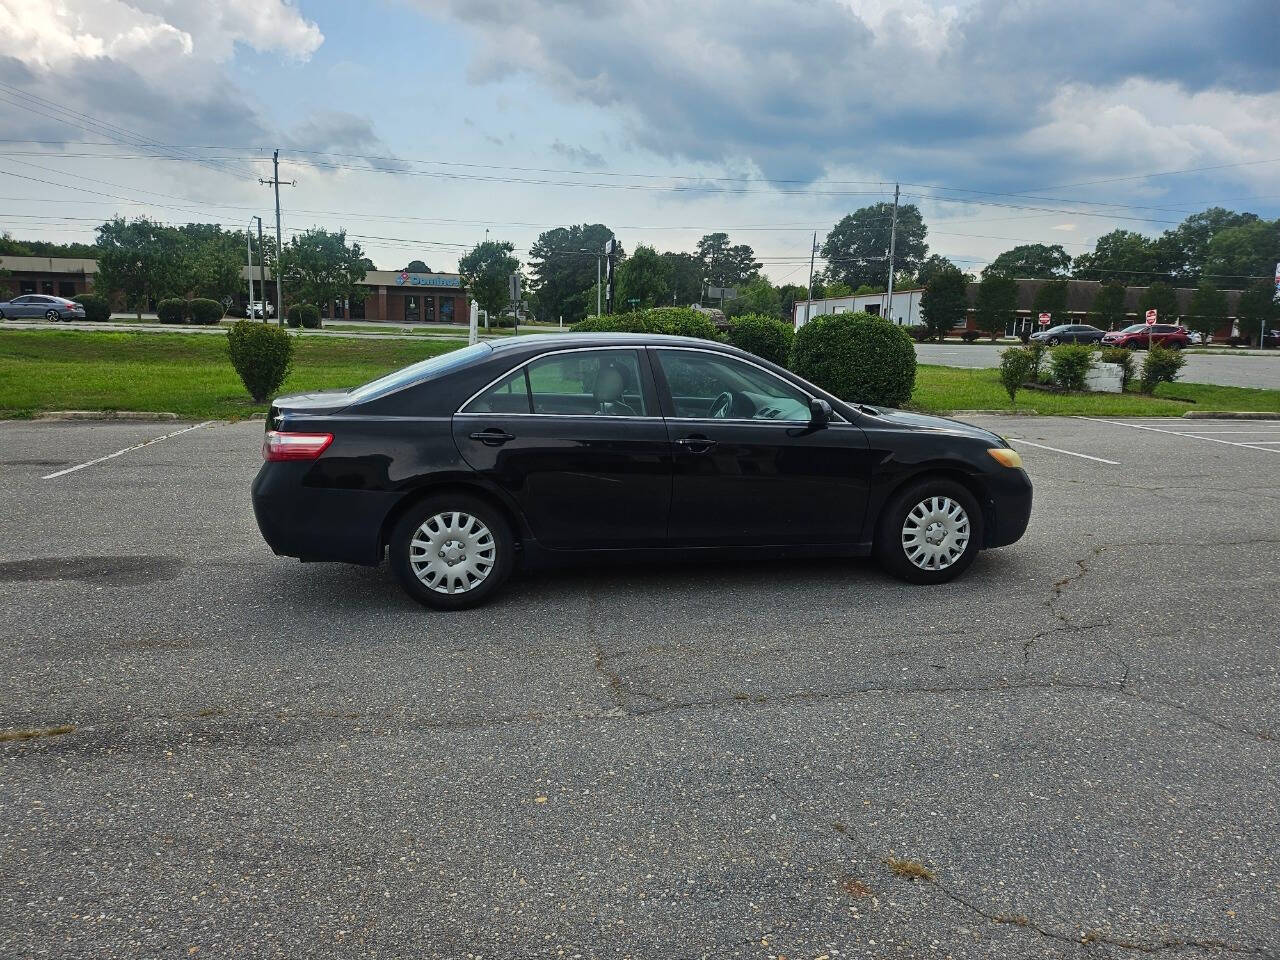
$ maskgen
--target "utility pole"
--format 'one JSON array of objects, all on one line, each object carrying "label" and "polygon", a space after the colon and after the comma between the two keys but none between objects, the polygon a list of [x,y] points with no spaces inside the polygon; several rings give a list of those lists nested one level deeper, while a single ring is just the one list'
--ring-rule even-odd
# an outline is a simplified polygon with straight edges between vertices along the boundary
[{"label": "utility pole", "polygon": [[[275,267],[277,300],[276,304],[278,324],[284,325],[284,315],[282,295],[282,271],[281,267],[282,245],[281,212],[280,206],[279,189],[281,182],[278,175],[278,168],[279,150],[275,149],[273,153],[273,177],[269,180],[258,179],[260,184],[269,185],[274,187],[276,221],[277,259]],[[295,186],[297,181],[291,181],[288,185]],[[264,316],[266,311],[264,302]]]},{"label": "utility pole", "polygon": [[815,256],[818,248],[816,241],[816,230],[813,235],[813,239],[811,249],[811,258],[808,283],[805,318],[806,325],[810,318],[813,288],[813,280]]},{"label": "utility pole", "polygon": [[891,233],[889,253],[887,296],[887,318],[893,323],[893,311],[892,302],[894,282],[894,265],[896,249],[896,223],[899,199],[899,184],[895,183],[895,190],[891,222]]},{"label": "utility pole", "polygon": [[[248,311],[247,316],[251,316],[254,301],[253,292],[253,271],[251,233],[251,229],[246,229],[246,245],[248,277]],[[254,217],[251,217],[249,226],[251,228]]]},{"label": "utility pole", "polygon": [[598,318],[601,314],[601,296],[602,292],[601,285],[601,257],[598,252],[596,255],[597,267],[597,282],[596,286],[597,294],[597,308],[596,315]]},{"label": "utility pole", "polygon": [[263,237],[263,231],[262,218],[258,216],[254,218],[258,221],[259,256],[260,284],[259,288],[263,303],[263,319],[264,325],[267,321],[266,300],[265,261],[265,251]]},{"label": "utility pole", "polygon": [[606,286],[605,297],[605,308],[607,313],[611,315],[613,311],[615,275],[614,261],[617,245],[616,239],[611,237],[604,246],[605,261],[605,282]]}]

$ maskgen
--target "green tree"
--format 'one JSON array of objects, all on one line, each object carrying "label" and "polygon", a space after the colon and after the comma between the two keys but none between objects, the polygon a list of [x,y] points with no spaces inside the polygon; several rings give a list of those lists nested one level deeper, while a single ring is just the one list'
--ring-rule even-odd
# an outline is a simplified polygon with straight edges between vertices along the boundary
[{"label": "green tree", "polygon": [[[911,285],[922,287],[927,285],[934,275],[945,270],[959,270],[959,267],[947,258],[938,254],[932,254],[920,264],[914,275]],[[880,290],[885,289],[881,285]]]},{"label": "green tree", "polygon": [[1068,292],[1068,282],[1064,280],[1049,280],[1041,285],[1034,296],[1032,309],[1035,314],[1047,313],[1051,315],[1051,325],[1069,322],[1069,317],[1067,312]]},{"label": "green tree", "polygon": [[837,280],[832,281],[824,281],[822,289],[822,298],[833,298],[848,297],[854,295],[854,288],[849,284],[843,281]]},{"label": "green tree", "polygon": [[509,289],[510,275],[520,269],[520,261],[511,255],[515,247],[511,242],[490,240],[480,243],[459,260],[459,273],[472,297],[492,318],[500,315],[510,302]]},{"label": "green tree", "polygon": [[[886,282],[893,204],[882,202],[858,209],[836,223],[823,242],[820,255],[828,262],[825,273],[828,280],[844,282],[854,289],[864,284],[882,284]],[[926,241],[927,229],[918,207],[912,203],[898,207],[893,266],[895,274],[905,271],[915,275],[921,267],[928,250]]]},{"label": "green tree", "polygon": [[[597,275],[597,256],[603,254],[604,244],[615,236],[607,226],[598,223],[575,225],[544,231],[529,249],[529,262],[533,291],[536,295],[537,317],[546,322],[555,323],[562,316],[567,326],[596,311],[595,287]],[[698,297],[702,291],[699,278]]]},{"label": "green tree", "polygon": [[404,267],[404,272],[413,273],[430,273],[431,271],[428,265],[423,261],[419,259],[413,259]]},{"label": "green tree", "polygon": [[1188,326],[1208,338],[1227,323],[1228,313],[1228,301],[1225,293],[1209,281],[1203,280],[1198,286],[1191,299],[1188,315],[1185,319]]},{"label": "green tree", "polygon": [[702,281],[703,266],[700,260],[692,254],[681,252],[665,252],[659,255],[666,265],[668,290],[664,304],[669,305],[686,306],[701,303],[703,285]]},{"label": "green tree", "polygon": [[651,246],[640,244],[630,256],[625,259],[617,269],[616,301],[630,308],[644,308],[670,305],[670,295],[669,278],[670,264]]},{"label": "green tree", "polygon": [[733,318],[749,314],[763,315],[777,318],[779,314],[779,298],[778,291],[766,277],[757,276],[738,288],[738,296],[731,301],[726,302],[725,311],[727,317]]},{"label": "green tree", "polygon": [[1139,301],[1139,313],[1144,314],[1148,309],[1157,309],[1158,323],[1177,323],[1180,314],[1176,292],[1171,286],[1162,282],[1155,282],[1146,288],[1141,295]]},{"label": "green tree", "polygon": [[1024,244],[1000,254],[981,272],[983,276],[1002,276],[1014,278],[1056,279],[1068,276],[1071,264],[1071,258],[1060,245]]},{"label": "green tree", "polygon": [[808,292],[807,287],[796,284],[785,284],[777,288],[779,299],[779,317],[789,323],[793,323],[796,302],[808,299]]},{"label": "green tree", "polygon": [[[282,251],[282,278],[299,300],[321,306],[343,299],[361,303],[367,294],[367,289],[360,285],[368,269],[368,263],[358,243],[347,244],[345,230],[329,231],[322,228],[311,228],[293,237]],[[278,321],[283,324],[285,311],[281,307]]]},{"label": "green tree", "polygon": [[1280,260],[1280,219],[1273,221],[1256,220],[1223,229],[1215,234],[1207,245],[1203,272],[1223,287],[1233,289],[1244,289],[1256,280],[1272,276],[1274,267]]},{"label": "green tree", "polygon": [[[1183,284],[1196,284],[1205,273],[1214,273],[1208,262],[1211,258],[1210,246],[1219,234],[1237,227],[1247,226],[1260,220],[1254,213],[1239,213],[1219,207],[1212,207],[1188,217],[1175,229],[1165,232],[1158,243],[1170,265],[1170,281]],[[1241,278],[1230,278],[1236,282],[1230,285],[1237,289],[1247,286],[1248,281]],[[1229,278],[1215,278],[1220,282]]]},{"label": "green tree", "polygon": [[241,285],[241,270],[245,263],[245,233],[241,231],[224,231],[219,224],[190,223],[177,228],[177,241],[182,257],[184,274],[183,285],[187,292],[197,297],[212,299],[221,302],[237,293]]},{"label": "green tree", "polygon": [[1118,229],[1098,238],[1093,252],[1079,255],[1073,262],[1073,276],[1080,279],[1106,281],[1114,279],[1139,284],[1172,277],[1175,267],[1168,255],[1168,244],[1132,231]]},{"label": "green tree", "polygon": [[921,295],[920,314],[930,336],[941,338],[956,327],[964,323],[968,306],[967,295],[967,281],[963,273],[957,269],[941,271],[933,276]]},{"label": "green tree", "polygon": [[987,332],[993,339],[1011,327],[1016,317],[1018,287],[1016,280],[1007,277],[995,276],[984,276],[978,285],[974,306],[975,324],[979,330]]},{"label": "green tree", "polygon": [[1126,299],[1126,287],[1122,282],[1110,281],[1101,285],[1092,304],[1089,315],[1090,323],[1104,330],[1117,329],[1127,322]]},{"label": "green tree", "polygon": [[1236,317],[1239,334],[1252,340],[1258,337],[1262,329],[1269,329],[1280,317],[1280,304],[1275,302],[1272,282],[1262,281],[1254,284],[1241,293],[1236,310]]},{"label": "green tree", "polygon": [[105,292],[118,291],[122,294],[126,305],[132,305],[138,318],[148,302],[183,292],[183,269],[176,231],[145,218],[128,221],[122,218],[115,218],[97,227],[98,275],[95,282],[97,288]]},{"label": "green tree", "polygon": [[744,284],[757,276],[761,265],[756,259],[752,248],[746,244],[730,245],[728,236],[723,231],[705,235],[697,242],[696,255],[702,264],[704,282],[711,286],[735,286]]}]

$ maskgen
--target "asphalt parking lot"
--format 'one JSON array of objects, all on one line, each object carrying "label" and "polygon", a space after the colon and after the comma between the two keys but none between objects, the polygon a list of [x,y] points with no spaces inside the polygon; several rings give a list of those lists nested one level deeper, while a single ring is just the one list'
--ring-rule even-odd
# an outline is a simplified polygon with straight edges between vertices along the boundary
[{"label": "asphalt parking lot", "polygon": [[[1242,351],[1229,353],[1207,353],[1187,352],[1186,363],[1178,379],[1187,382],[1258,388],[1280,389],[1280,352],[1270,351],[1263,353]],[[916,343],[916,354],[921,363],[968,368],[994,368],[999,366],[1001,352],[1007,348],[1007,344],[947,342],[949,343]],[[1146,353],[1139,351],[1136,358],[1140,364]]]},{"label": "asphalt parking lot", "polygon": [[1036,484],[1037,505],[1024,541],[980,557],[962,581],[930,589],[898,584],[864,561],[586,569],[519,577],[493,605],[455,614],[416,607],[383,570],[302,565],[272,556],[258,536],[246,494],[257,465],[261,424],[0,423],[0,655],[0,729],[50,734],[0,743],[0,957],[1082,957],[1276,955],[1280,948],[1280,528],[1280,422],[973,418],[1015,439]]}]

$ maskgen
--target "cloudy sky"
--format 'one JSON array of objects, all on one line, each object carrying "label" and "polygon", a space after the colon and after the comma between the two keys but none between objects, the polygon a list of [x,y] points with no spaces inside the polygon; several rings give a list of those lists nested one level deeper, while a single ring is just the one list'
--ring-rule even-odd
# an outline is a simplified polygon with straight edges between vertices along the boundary
[{"label": "cloudy sky", "polygon": [[688,250],[702,233],[718,229],[754,246],[775,282],[803,282],[810,238],[856,207],[891,197],[894,180],[925,212],[931,248],[972,270],[1017,242],[1060,242],[1074,255],[1116,226],[1156,233],[1211,203],[1280,216],[1280,25],[1273,0],[1019,2],[902,0],[294,0],[0,0],[0,229],[19,237],[90,240],[94,224],[115,213],[241,225],[256,213],[270,220],[270,150],[281,149],[285,230],[346,226],[381,267],[395,268],[416,257],[441,270],[486,234],[514,242],[519,255],[546,227],[593,220],[610,224],[626,244]]}]

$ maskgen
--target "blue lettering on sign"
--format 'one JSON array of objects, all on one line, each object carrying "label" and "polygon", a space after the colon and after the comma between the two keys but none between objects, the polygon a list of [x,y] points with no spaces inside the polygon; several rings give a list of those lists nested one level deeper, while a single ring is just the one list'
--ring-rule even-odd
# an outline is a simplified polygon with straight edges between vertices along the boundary
[{"label": "blue lettering on sign", "polygon": [[459,285],[457,279],[451,276],[416,274],[402,272],[396,276],[395,283],[400,286],[422,286],[455,287]]}]

